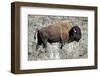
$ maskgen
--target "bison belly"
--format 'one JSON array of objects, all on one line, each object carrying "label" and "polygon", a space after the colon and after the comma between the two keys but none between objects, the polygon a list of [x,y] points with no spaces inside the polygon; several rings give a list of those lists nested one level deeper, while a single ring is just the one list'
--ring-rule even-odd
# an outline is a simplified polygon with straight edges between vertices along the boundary
[{"label": "bison belly", "polygon": [[51,43],[56,42],[60,42],[60,35],[59,34],[55,32],[53,32],[49,33],[49,35],[48,42]]}]

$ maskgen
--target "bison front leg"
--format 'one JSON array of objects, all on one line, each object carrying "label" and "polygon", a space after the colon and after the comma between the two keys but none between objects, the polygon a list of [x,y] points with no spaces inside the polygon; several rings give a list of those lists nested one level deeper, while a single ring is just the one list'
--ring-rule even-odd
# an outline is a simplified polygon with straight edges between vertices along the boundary
[{"label": "bison front leg", "polygon": [[63,47],[63,43],[61,43],[60,49],[64,48]]},{"label": "bison front leg", "polygon": [[64,45],[64,41],[61,41],[60,44],[61,44],[60,49],[62,49]]}]

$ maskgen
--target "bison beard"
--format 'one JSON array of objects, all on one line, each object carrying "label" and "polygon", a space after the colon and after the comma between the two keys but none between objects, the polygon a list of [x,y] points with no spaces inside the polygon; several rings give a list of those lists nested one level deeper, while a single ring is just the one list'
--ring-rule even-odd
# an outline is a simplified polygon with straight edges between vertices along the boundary
[{"label": "bison beard", "polygon": [[65,42],[69,43],[73,41],[77,41],[78,42],[81,38],[82,34],[81,36],[81,31],[79,27],[78,26],[74,26],[69,30],[67,26],[66,25],[62,23],[57,23],[59,24],[49,25],[48,27],[44,27],[38,30],[37,31],[37,37],[38,41],[37,39],[36,51],[38,49],[40,45],[43,45],[43,48],[46,48],[47,46],[47,42],[51,43],[58,42],[61,44],[60,49],[62,49],[62,48],[65,43]]}]

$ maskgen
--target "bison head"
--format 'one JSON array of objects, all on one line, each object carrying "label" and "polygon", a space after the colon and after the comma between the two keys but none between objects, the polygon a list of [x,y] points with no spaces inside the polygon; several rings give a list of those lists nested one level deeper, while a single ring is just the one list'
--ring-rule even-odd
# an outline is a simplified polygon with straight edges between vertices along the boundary
[{"label": "bison head", "polygon": [[77,41],[78,42],[81,38],[82,37],[81,30],[79,27],[80,26],[73,26],[69,32],[69,38],[68,42]]}]

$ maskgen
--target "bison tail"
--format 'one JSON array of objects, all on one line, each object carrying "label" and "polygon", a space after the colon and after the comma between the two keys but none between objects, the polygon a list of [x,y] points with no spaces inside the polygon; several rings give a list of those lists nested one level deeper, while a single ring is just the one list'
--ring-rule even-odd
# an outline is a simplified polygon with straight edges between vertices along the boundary
[{"label": "bison tail", "polygon": [[34,38],[36,41],[36,33],[35,31]]},{"label": "bison tail", "polygon": [[38,29],[36,29],[34,36],[35,41],[36,40],[36,36],[37,36]]}]

